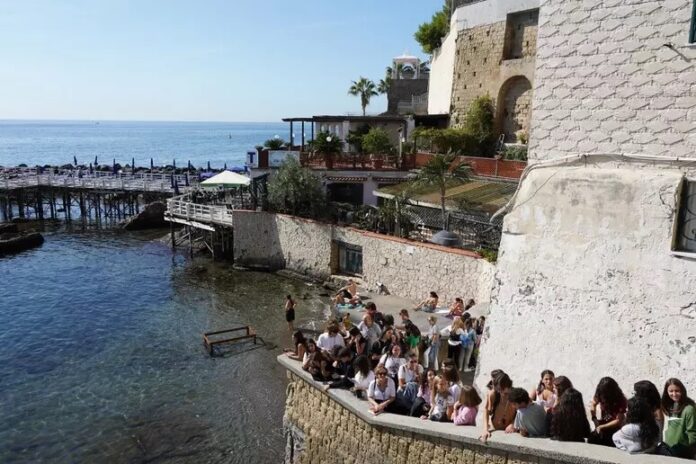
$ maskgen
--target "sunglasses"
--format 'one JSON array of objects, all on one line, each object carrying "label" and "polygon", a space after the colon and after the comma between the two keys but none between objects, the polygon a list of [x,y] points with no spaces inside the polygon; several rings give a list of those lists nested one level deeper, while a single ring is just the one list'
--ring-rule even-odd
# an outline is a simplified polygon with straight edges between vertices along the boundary
[{"label": "sunglasses", "polygon": [[385,376],[388,374],[384,373],[377,373],[376,376],[378,377]]}]

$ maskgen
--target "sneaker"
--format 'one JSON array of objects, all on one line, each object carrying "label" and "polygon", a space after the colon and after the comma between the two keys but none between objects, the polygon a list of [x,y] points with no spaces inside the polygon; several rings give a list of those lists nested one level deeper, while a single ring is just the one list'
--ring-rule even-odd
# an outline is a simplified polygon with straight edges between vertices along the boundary
[{"label": "sneaker", "polygon": [[466,368],[462,371],[465,372],[471,372],[474,370],[470,368]]}]

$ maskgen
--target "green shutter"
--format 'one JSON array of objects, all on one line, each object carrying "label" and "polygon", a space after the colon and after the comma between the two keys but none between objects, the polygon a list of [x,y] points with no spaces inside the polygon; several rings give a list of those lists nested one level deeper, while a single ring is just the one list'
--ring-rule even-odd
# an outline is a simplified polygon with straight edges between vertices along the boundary
[{"label": "green shutter", "polygon": [[691,22],[689,36],[689,43],[693,43],[696,42],[696,0],[693,1],[692,11]]}]

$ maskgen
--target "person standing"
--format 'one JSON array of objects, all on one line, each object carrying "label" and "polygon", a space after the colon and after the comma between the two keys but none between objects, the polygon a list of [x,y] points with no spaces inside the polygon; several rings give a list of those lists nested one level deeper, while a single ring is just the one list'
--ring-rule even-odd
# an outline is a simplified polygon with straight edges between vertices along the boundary
[{"label": "person standing", "polygon": [[292,295],[287,295],[285,305],[285,314],[288,327],[291,333],[294,331],[295,309],[295,303],[291,296]]}]

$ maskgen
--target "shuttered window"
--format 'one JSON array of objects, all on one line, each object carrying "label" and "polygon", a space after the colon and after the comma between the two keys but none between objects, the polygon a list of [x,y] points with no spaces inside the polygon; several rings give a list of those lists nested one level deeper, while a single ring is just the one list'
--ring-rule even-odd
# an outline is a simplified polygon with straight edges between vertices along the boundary
[{"label": "shuttered window", "polygon": [[696,0],[693,1],[692,9],[691,22],[689,36],[689,43],[695,43],[696,41]]},{"label": "shuttered window", "polygon": [[696,253],[696,181],[692,181],[684,179],[680,187],[676,231],[673,247],[675,251]]}]

